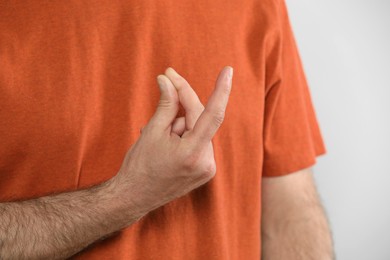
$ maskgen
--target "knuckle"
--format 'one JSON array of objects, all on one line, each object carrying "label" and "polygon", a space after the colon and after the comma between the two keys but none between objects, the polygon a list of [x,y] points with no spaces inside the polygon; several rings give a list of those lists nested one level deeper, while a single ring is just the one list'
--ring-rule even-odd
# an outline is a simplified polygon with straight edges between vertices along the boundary
[{"label": "knuckle", "polygon": [[227,96],[229,96],[231,91],[231,86],[232,85],[228,84],[222,88],[222,93]]},{"label": "knuckle", "polygon": [[217,167],[216,169],[216,164],[214,158],[205,158],[205,149],[193,149],[189,148],[183,158],[183,168],[188,172],[193,175],[194,178],[208,181],[214,177],[216,173]]},{"label": "knuckle", "polygon": [[191,153],[187,155],[186,156],[184,160],[183,165],[185,169],[191,172],[197,170],[199,166],[199,158],[200,160],[199,154],[195,152],[196,153]]},{"label": "knuckle", "polygon": [[225,112],[220,110],[215,112],[214,111],[213,120],[216,125],[221,125],[224,120],[225,116]]},{"label": "knuckle", "polygon": [[161,99],[160,99],[158,103],[158,106],[162,108],[170,108],[173,104],[171,100]]},{"label": "knuckle", "polygon": [[197,180],[198,179],[207,180],[207,181],[211,179],[215,176],[216,172],[216,166],[215,162],[208,162],[210,163],[201,162],[197,156],[191,156],[189,157],[188,157],[185,163],[185,166],[186,170],[187,170],[193,174],[195,174]]},{"label": "knuckle", "polygon": [[203,174],[207,180],[209,180],[213,178],[214,176],[215,178],[216,172],[216,166],[215,162],[210,162],[212,163],[208,163],[203,172]]}]

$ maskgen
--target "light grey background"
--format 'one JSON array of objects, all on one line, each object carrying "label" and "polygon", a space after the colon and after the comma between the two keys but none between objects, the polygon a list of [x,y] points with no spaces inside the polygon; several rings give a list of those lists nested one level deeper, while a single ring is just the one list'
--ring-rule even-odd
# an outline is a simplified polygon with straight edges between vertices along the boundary
[{"label": "light grey background", "polygon": [[338,260],[390,260],[390,254],[390,1],[386,0],[355,1],[351,0],[331,0],[323,1],[301,0],[286,0],[291,21],[298,45],[314,103],[317,116],[328,152],[324,155],[317,158],[317,162],[313,169],[321,197],[328,213],[334,236],[336,256]]}]

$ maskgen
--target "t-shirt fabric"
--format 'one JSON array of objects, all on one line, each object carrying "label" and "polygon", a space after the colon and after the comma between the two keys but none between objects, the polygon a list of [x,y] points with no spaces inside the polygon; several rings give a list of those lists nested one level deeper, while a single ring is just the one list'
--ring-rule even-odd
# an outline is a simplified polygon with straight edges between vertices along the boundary
[{"label": "t-shirt fabric", "polygon": [[[81,259],[261,259],[261,182],[263,176],[282,176],[314,165],[318,156],[326,152],[286,7],[285,0],[241,0],[223,1],[189,0],[185,1],[119,0],[20,1],[2,0],[0,4],[0,202],[29,199],[61,192],[72,191],[98,184],[114,176],[120,168],[126,152],[140,135],[140,128],[147,124],[156,109],[160,95],[156,77],[171,66],[185,77],[205,105],[212,91],[218,74],[226,64],[234,68],[233,83],[224,121],[213,139],[217,173],[212,180],[187,194],[152,211],[135,223],[111,237],[94,244],[72,258]],[[185,115],[181,109],[178,116]]]}]

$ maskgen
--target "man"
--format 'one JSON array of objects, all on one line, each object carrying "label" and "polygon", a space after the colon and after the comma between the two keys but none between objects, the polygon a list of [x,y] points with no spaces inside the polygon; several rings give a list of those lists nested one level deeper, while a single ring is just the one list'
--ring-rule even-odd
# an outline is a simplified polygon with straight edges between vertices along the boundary
[{"label": "man", "polygon": [[[87,1],[1,1],[0,6],[0,121],[0,259],[217,259],[332,259],[332,245],[329,228],[313,183],[311,167],[317,156],[326,153],[289,21],[285,0],[251,1]],[[159,90],[152,76],[163,71],[157,78]]]}]

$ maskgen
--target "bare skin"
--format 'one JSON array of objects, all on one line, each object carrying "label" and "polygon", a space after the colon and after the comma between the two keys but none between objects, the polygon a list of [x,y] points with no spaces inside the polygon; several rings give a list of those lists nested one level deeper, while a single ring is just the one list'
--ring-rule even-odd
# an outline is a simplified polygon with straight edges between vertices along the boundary
[{"label": "bare skin", "polygon": [[263,178],[262,187],[262,259],[267,260],[282,260],[286,259],[295,260],[329,260],[334,259],[333,244],[330,228],[323,208],[314,183],[312,168],[311,167],[279,177],[271,177]]},{"label": "bare skin", "polygon": [[[0,203],[0,259],[63,259],[72,256],[97,240],[105,238],[115,232],[136,222],[150,211],[171,201],[206,183],[215,176],[216,168],[211,140],[222,123],[230,93],[232,76],[228,76],[231,67],[227,66],[222,69],[217,79],[215,89],[204,108],[196,94],[185,79],[176,73],[172,68],[168,68],[163,75],[157,76],[161,94],[160,100],[155,113],[143,129],[139,138],[127,152],[119,171],[114,177],[103,183],[92,188],[37,198],[29,200]],[[180,101],[186,112],[185,117],[176,119]]]}]

